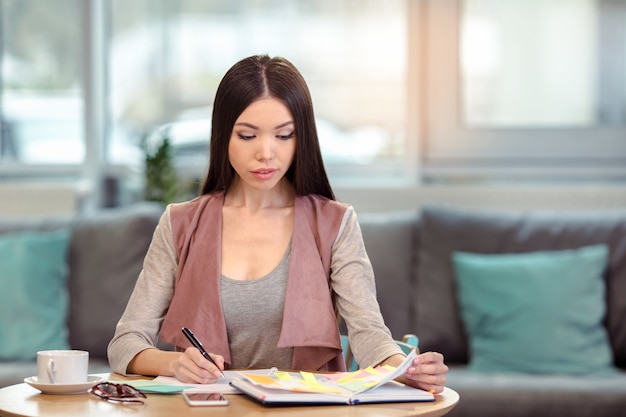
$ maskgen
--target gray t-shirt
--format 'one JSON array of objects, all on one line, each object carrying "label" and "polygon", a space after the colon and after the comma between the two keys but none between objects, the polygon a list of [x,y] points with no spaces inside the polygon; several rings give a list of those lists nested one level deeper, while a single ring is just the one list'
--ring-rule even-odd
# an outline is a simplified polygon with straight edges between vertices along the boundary
[{"label": "gray t-shirt", "polygon": [[284,303],[288,274],[290,249],[290,245],[279,265],[267,275],[253,280],[236,280],[221,276],[221,286],[220,291],[222,307],[225,319],[233,369],[252,368],[267,368],[290,369],[292,361],[293,348],[276,348],[282,326]]}]

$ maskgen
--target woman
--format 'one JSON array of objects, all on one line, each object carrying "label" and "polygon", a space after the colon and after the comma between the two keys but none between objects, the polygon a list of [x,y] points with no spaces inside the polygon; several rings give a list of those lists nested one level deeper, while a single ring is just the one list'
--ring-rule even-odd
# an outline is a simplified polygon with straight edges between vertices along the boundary
[{"label": "woman", "polygon": [[[209,170],[198,199],[168,206],[158,225],[134,291],[108,350],[112,369],[122,374],[169,375],[189,383],[213,383],[224,368],[277,368],[309,370],[345,370],[335,312],[345,319],[354,356],[362,366],[382,364],[397,365],[405,359],[384,323],[376,300],[374,279],[354,210],[348,205],[336,202],[323,165],[308,87],[298,70],[287,59],[253,56],[236,63],[225,75],[217,90],[213,109]],[[443,390],[447,368],[440,353],[420,353],[404,377],[404,382],[437,393]],[[183,336],[181,327],[191,327],[216,363],[205,359]],[[156,348],[158,338],[177,347],[175,352]]]}]

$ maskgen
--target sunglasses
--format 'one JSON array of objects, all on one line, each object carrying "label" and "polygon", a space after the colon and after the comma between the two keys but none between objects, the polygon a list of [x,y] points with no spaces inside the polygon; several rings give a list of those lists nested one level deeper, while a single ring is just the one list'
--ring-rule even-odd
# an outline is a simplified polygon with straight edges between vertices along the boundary
[{"label": "sunglasses", "polygon": [[140,404],[144,404],[147,397],[143,392],[127,384],[119,384],[108,382],[103,382],[92,387],[89,392],[107,401],[117,403]]}]

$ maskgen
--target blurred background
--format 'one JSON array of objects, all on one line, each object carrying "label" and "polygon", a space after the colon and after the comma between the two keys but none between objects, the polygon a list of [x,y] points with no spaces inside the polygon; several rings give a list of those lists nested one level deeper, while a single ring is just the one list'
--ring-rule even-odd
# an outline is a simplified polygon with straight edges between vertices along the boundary
[{"label": "blurred background", "polygon": [[[339,197],[366,211],[415,208],[425,199],[470,199],[486,205],[507,202],[523,205],[531,199],[568,206],[567,192],[584,193],[588,204],[626,206],[626,0],[47,0],[0,0],[0,215],[38,215],[124,205],[143,199],[184,200],[194,196],[207,168],[211,110],[216,87],[227,69],[240,59],[259,52],[287,57],[301,70],[312,92],[323,154],[332,183]],[[147,193],[153,187],[170,187],[170,193]]]}]

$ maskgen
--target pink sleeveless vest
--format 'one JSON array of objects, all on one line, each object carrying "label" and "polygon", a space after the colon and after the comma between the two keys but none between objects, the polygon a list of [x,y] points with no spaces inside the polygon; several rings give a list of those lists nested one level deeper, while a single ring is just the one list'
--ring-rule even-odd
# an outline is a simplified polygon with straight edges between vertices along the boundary
[{"label": "pink sleeveless vest", "polygon": [[[345,369],[336,317],[331,295],[330,280],[331,251],[347,206],[317,195],[295,197],[294,222],[288,280],[285,299],[282,330],[277,347],[293,347],[292,369],[297,370],[341,371]],[[191,345],[181,332],[182,327],[190,327],[202,342],[207,351],[222,355],[228,367],[231,362],[224,317],[220,297],[222,208],[225,195],[220,192],[201,196],[189,202],[171,205],[170,216],[178,265],[174,296],[165,317],[160,333],[161,340],[183,349]]]}]

